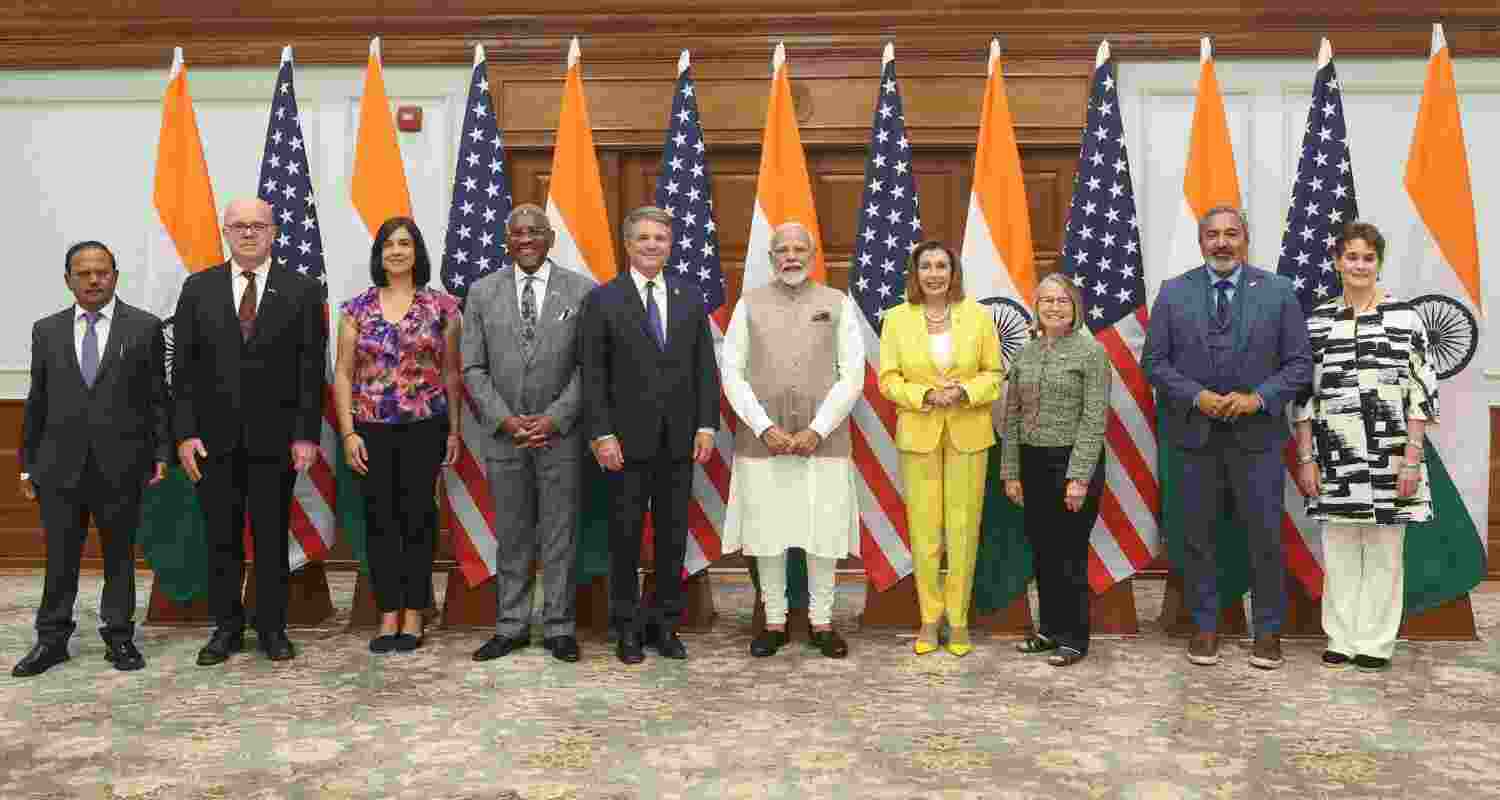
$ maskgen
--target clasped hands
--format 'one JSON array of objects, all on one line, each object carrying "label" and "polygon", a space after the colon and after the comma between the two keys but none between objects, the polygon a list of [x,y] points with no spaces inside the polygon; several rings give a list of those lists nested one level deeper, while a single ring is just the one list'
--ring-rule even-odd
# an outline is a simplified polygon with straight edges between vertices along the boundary
[{"label": "clasped hands", "polygon": [[795,434],[790,434],[778,426],[773,424],[764,431],[760,438],[773,455],[786,455],[811,456],[823,439],[816,431],[805,429]]},{"label": "clasped hands", "polygon": [[1221,394],[1206,389],[1199,392],[1195,404],[1201,413],[1211,418],[1225,420],[1256,413],[1262,409],[1260,396],[1250,392],[1233,392]]},{"label": "clasped hands", "polygon": [[967,395],[962,385],[955,382],[943,380],[937,387],[927,390],[923,397],[924,408],[943,408],[961,406],[967,402]]},{"label": "clasped hands", "polygon": [[547,415],[514,415],[503,419],[500,425],[501,431],[510,436],[514,445],[521,449],[532,449],[550,446],[558,432],[554,419]]}]

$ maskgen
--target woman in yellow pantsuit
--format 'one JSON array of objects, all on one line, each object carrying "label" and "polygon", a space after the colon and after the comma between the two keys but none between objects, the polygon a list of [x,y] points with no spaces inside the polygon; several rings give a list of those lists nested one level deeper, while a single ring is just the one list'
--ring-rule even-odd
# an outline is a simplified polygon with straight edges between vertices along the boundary
[{"label": "woman in yellow pantsuit", "polygon": [[[949,625],[948,651],[959,657],[972,651],[967,626],[985,485],[988,450],[996,441],[990,407],[998,399],[1003,372],[1000,344],[991,315],[975,301],[965,299],[957,254],[941,242],[929,240],[914,247],[906,269],[907,302],[888,309],[883,319],[879,380],[881,391],[898,409],[896,444],[900,456],[922,625],[913,649],[920,655],[938,649],[938,629],[945,614]],[[946,586],[941,579],[940,565],[946,548],[948,569]]]}]

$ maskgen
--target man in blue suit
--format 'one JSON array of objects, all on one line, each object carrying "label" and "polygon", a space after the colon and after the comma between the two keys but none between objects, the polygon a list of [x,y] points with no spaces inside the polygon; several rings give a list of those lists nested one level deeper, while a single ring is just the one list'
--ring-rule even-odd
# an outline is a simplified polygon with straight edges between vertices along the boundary
[{"label": "man in blue suit", "polygon": [[1234,506],[1247,528],[1251,561],[1255,639],[1250,664],[1270,670],[1283,665],[1279,635],[1286,604],[1281,532],[1285,472],[1280,451],[1290,433],[1284,412],[1288,402],[1311,381],[1312,361],[1304,318],[1290,280],[1246,264],[1248,225],[1243,210],[1224,206],[1211,209],[1199,222],[1200,245],[1206,264],[1164,282],[1152,310],[1142,361],[1163,410],[1163,437],[1182,451],[1179,500],[1171,512],[1183,524],[1185,583],[1198,632],[1189,643],[1188,659],[1196,665],[1219,663],[1217,625],[1219,607],[1214,537],[1226,486],[1234,495]]}]

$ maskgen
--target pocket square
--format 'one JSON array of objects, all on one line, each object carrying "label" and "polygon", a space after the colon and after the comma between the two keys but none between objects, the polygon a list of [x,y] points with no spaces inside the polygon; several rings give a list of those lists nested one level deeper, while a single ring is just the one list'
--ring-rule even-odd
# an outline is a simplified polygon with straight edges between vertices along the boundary
[{"label": "pocket square", "polygon": [[823,310],[814,314],[811,319],[812,322],[831,322],[831,312],[827,310]]},{"label": "pocket square", "polygon": [[575,310],[573,307],[568,307],[561,311],[557,318],[559,322],[567,320],[574,314]]}]

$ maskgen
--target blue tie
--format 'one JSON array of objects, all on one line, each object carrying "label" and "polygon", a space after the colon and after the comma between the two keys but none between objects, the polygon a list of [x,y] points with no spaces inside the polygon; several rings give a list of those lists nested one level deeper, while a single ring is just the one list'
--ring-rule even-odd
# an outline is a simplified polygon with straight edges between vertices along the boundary
[{"label": "blue tie", "polygon": [[90,311],[84,313],[84,318],[89,324],[82,341],[80,363],[81,373],[86,386],[92,388],[96,379],[99,362],[99,351],[96,324],[100,317],[99,312]]},{"label": "blue tie", "polygon": [[1224,279],[1218,281],[1213,285],[1217,292],[1216,322],[1221,327],[1227,326],[1230,318],[1230,297],[1229,290],[1234,286],[1230,280]]},{"label": "blue tie", "polygon": [[648,330],[660,349],[664,350],[666,341],[660,313],[654,295],[654,281],[648,281],[645,286],[646,290],[646,316]]}]

